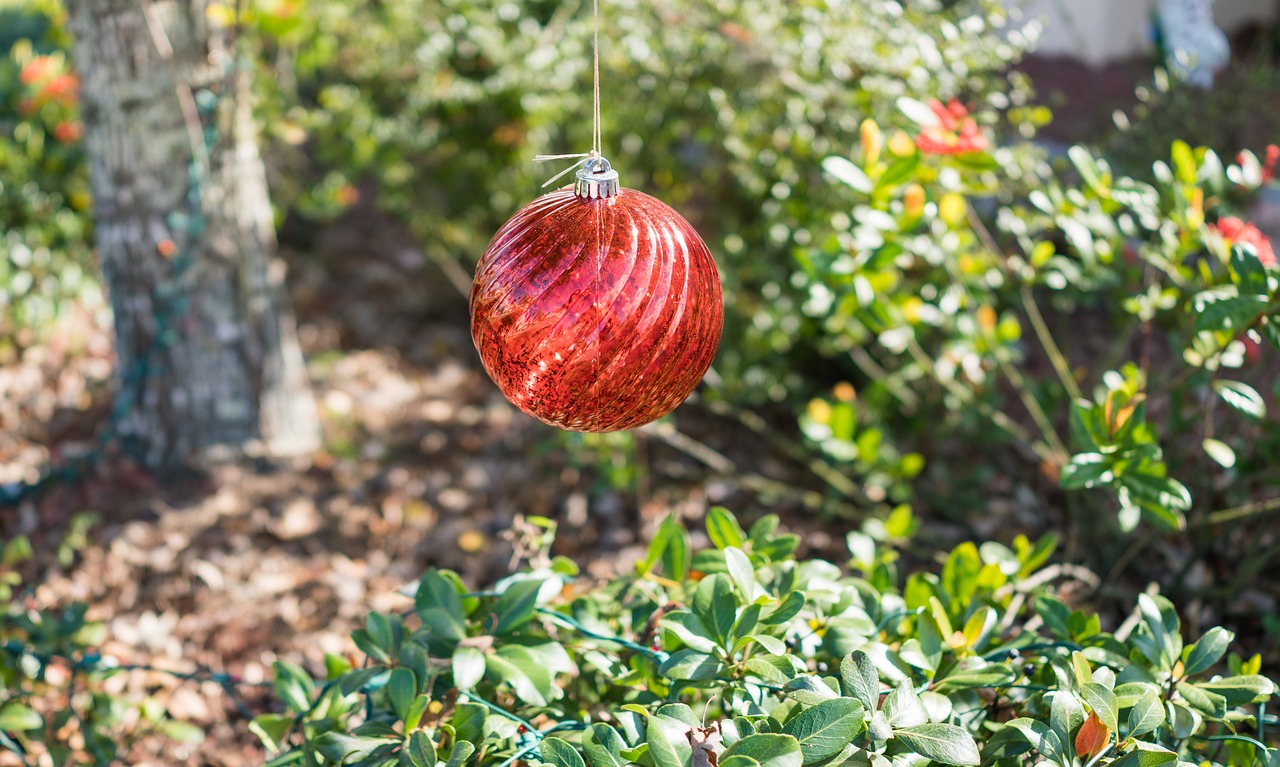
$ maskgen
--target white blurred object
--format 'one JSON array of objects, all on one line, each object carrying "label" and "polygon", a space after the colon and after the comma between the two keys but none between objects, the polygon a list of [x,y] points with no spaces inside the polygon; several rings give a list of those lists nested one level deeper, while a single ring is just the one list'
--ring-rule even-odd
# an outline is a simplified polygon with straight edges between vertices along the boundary
[{"label": "white blurred object", "polygon": [[[1069,56],[1096,67],[1140,56],[1153,48],[1152,20],[1161,0],[1001,0],[1011,13],[1011,27],[1016,27],[1020,21],[1034,19],[1043,21],[1045,26],[1035,49],[1037,53],[1050,56]],[[1231,33],[1254,24],[1269,24],[1280,18],[1280,6],[1270,0],[1217,0],[1213,7],[1213,17],[1217,26]]]},{"label": "white blurred object", "polygon": [[1212,86],[1215,74],[1223,69],[1230,60],[1230,46],[1227,36],[1214,22],[1213,13],[1214,0],[1159,0],[1158,21],[1161,38],[1163,40],[1166,65],[1174,76],[1195,86],[1206,88]]}]

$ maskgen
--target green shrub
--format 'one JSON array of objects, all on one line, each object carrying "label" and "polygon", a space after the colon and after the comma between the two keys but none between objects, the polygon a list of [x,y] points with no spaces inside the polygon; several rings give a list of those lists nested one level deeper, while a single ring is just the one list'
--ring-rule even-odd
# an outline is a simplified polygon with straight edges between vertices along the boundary
[{"label": "green shrub", "polygon": [[76,107],[78,83],[65,56],[70,43],[61,27],[61,13],[52,3],[0,9],[0,116],[0,361],[19,347],[39,340],[57,318],[76,301],[94,311],[103,304],[90,244],[88,179],[79,139],[82,130]]},{"label": "green shrub", "polygon": [[[991,452],[1013,442],[1035,456],[1046,474],[1067,489],[1106,487],[1114,490],[1122,529],[1131,530],[1143,514],[1169,530],[1182,528],[1195,496],[1204,515],[1216,500],[1215,476],[1271,460],[1266,397],[1253,387],[1270,385],[1259,361],[1268,347],[1280,348],[1276,297],[1280,273],[1271,243],[1238,216],[1273,169],[1246,151],[1229,167],[1212,151],[1175,141],[1169,161],[1155,163],[1153,183],[1116,175],[1107,162],[1076,145],[1056,168],[993,142],[962,105],[901,99],[898,108],[917,123],[915,139],[901,135],[886,145],[873,122],[856,151],[824,161],[830,175],[849,190],[849,213],[837,215],[834,234],[825,242],[796,252],[798,270],[792,281],[808,294],[799,309],[822,329],[815,333],[821,353],[854,382],[810,402],[801,426],[832,457],[868,463],[884,456],[883,443],[962,443],[935,481],[989,468]],[[1256,488],[1242,471],[1227,502],[1247,500]],[[885,483],[880,495],[903,501],[910,487]],[[1147,398],[1158,400],[1159,419],[1147,420]],[[1097,512],[1116,507],[1090,502]]]},{"label": "green shrub", "polygon": [[[1032,758],[1064,767],[1182,764],[1273,765],[1280,752],[1245,734],[1272,721],[1258,710],[1277,689],[1253,660],[1225,659],[1233,634],[1219,626],[1185,642],[1174,607],[1161,597],[1140,596],[1135,628],[1106,634],[1097,616],[1070,608],[1046,586],[1062,573],[1043,568],[1054,542],[960,545],[937,573],[915,573],[900,583],[888,524],[851,535],[848,569],[817,559],[795,560],[798,536],[777,532],[777,517],[764,517],[745,532],[727,510],[711,510],[705,533],[715,547],[693,551],[690,534],[672,517],[663,523],[635,572],[598,587],[581,588],[574,563],[534,551],[532,566],[501,581],[489,592],[471,592],[453,572],[430,570],[418,582],[413,608],[402,614],[372,613],[351,638],[363,655],[358,662],[331,655],[319,680],[295,664],[277,663],[275,684],[283,712],[256,718],[252,729],[276,752],[269,764],[412,765],[416,767],[546,764],[562,767],[700,767],[797,767],[812,765],[1019,765]],[[899,518],[899,537],[911,527]]]}]

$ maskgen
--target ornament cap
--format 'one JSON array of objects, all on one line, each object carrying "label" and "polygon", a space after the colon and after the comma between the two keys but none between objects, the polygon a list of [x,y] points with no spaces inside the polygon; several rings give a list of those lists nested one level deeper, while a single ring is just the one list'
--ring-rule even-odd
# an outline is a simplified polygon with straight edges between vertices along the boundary
[{"label": "ornament cap", "polygon": [[612,169],[610,163],[602,156],[596,155],[589,158],[577,172],[574,187],[575,194],[579,197],[585,199],[597,199],[611,197],[617,195],[619,190],[618,173]]}]

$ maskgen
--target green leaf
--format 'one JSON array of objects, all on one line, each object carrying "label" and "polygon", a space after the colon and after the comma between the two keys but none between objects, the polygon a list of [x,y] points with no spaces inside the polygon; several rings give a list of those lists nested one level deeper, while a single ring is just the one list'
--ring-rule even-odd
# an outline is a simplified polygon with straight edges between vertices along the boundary
[{"label": "green leaf", "polygon": [[1072,740],[1072,735],[1086,720],[1084,709],[1075,694],[1066,690],[1058,690],[1052,694],[1050,717],[1050,725],[1064,744],[1070,744]]},{"label": "green leaf", "polygon": [[1110,731],[1114,732],[1118,730],[1118,704],[1115,693],[1104,685],[1096,682],[1087,682],[1081,686],[1080,690],[1082,697],[1099,719]]},{"label": "green leaf", "polygon": [[646,731],[646,738],[650,749],[649,753],[657,767],[688,767],[692,757],[692,746],[688,737],[690,726],[678,720],[659,715],[649,716]]},{"label": "green leaf", "polygon": [[765,625],[779,625],[790,620],[804,608],[806,600],[803,594],[798,591],[792,591],[786,595],[779,604],[768,613],[763,615],[760,622]]},{"label": "green leaf", "polygon": [[1250,327],[1267,308],[1269,301],[1267,295],[1253,294],[1237,295],[1234,286],[1230,286],[1227,290],[1217,289],[1200,293],[1193,298],[1192,306],[1195,313],[1194,328],[1196,332],[1224,332],[1237,333]]},{"label": "green leaf", "polygon": [[914,753],[919,754],[933,761],[953,765],[978,765],[981,761],[976,742],[968,731],[955,725],[940,723],[928,723],[894,731],[894,739]]},{"label": "green leaf", "polygon": [[[343,695],[349,695],[372,686],[375,681],[379,682],[388,675],[388,670],[385,666],[377,665],[352,670],[341,677],[340,690]],[[305,706],[296,709],[302,711],[309,707],[310,703]]]},{"label": "green leaf", "polygon": [[709,538],[715,547],[722,550],[731,547],[743,548],[746,539],[745,534],[734,515],[723,507],[717,506],[708,510],[706,517],[706,527]]},{"label": "green leaf", "polygon": [[760,763],[752,757],[740,754],[736,754],[728,757],[721,757],[718,762],[718,767],[760,767]]},{"label": "green leaf", "polygon": [[910,680],[904,680],[898,687],[889,693],[884,702],[883,710],[890,724],[895,730],[913,727],[926,723],[928,719],[927,711],[911,684]]},{"label": "green leaf", "polygon": [[1129,737],[1135,737],[1153,731],[1165,722],[1165,712],[1164,707],[1158,695],[1153,691],[1147,691],[1131,709],[1128,719]]},{"label": "green leaf", "polygon": [[1038,751],[1047,759],[1054,762],[1063,763],[1065,754],[1063,744],[1055,732],[1044,722],[1027,718],[1018,718],[1005,723],[1005,728],[1011,728],[1021,735],[1022,739]]},{"label": "green leaf", "polygon": [[411,731],[419,726],[430,702],[430,697],[426,692],[415,697],[409,709],[408,713],[404,718],[404,727],[406,731]]},{"label": "green leaf", "polygon": [[1084,489],[1111,482],[1114,478],[1112,462],[1103,454],[1095,452],[1086,452],[1073,455],[1070,461],[1061,473],[1059,483],[1065,489]]},{"label": "green leaf", "polygon": [[1244,675],[1217,679],[1207,682],[1199,683],[1197,687],[1221,695],[1226,699],[1229,706],[1235,707],[1265,700],[1267,696],[1275,694],[1275,685],[1266,677],[1258,675]]},{"label": "green leaf", "polygon": [[707,627],[698,616],[687,610],[674,610],[660,620],[659,625],[662,629],[669,631],[673,634],[690,649],[704,653],[711,653],[716,652],[718,646]]},{"label": "green leaf", "polygon": [[727,748],[722,754],[722,758],[741,755],[753,758],[763,767],[801,767],[804,763],[803,755],[798,741],[792,736],[785,734],[753,734],[739,740]]},{"label": "green leaf", "polygon": [[767,652],[772,655],[779,656],[786,654],[787,650],[786,644],[781,640],[775,637],[767,635],[751,635],[743,638],[737,643],[736,648],[745,648],[748,644],[753,642],[757,644]]},{"label": "green leaf", "polygon": [[1068,149],[1068,157],[1080,175],[1083,182],[1092,189],[1101,191],[1102,187],[1099,167],[1096,159],[1084,146],[1074,145]]},{"label": "green leaf", "polygon": [[452,656],[452,670],[454,686],[458,689],[464,691],[470,690],[483,678],[486,668],[485,655],[479,648],[460,644],[454,648]]},{"label": "green leaf", "polygon": [[1188,648],[1184,668],[1184,673],[1189,676],[1202,672],[1210,668],[1220,660],[1235,637],[1233,633],[1221,627],[1216,626],[1211,628],[1195,643]]},{"label": "green leaf", "polygon": [[482,738],[487,709],[479,703],[464,703],[456,706],[450,722],[459,740],[468,741],[476,741]]},{"label": "green leaf", "polygon": [[499,596],[492,609],[492,613],[489,617],[490,633],[500,636],[510,633],[530,622],[535,615],[538,594],[545,580],[532,579],[514,582]]},{"label": "green leaf", "polygon": [[892,189],[909,180],[914,176],[921,161],[921,154],[913,153],[904,157],[895,159],[880,177],[876,179],[873,191],[878,191]]},{"label": "green leaf", "polygon": [[870,179],[863,170],[846,158],[838,156],[829,156],[822,161],[822,168],[837,180],[858,192],[865,194],[870,194],[874,188]]},{"label": "green leaf", "polygon": [[205,732],[203,728],[188,722],[171,719],[167,719],[159,724],[158,729],[164,736],[173,741],[181,743],[201,743],[205,738]]},{"label": "green leaf", "polygon": [[975,668],[958,668],[932,683],[932,689],[937,692],[947,694],[966,689],[1002,687],[1013,683],[1018,675],[1014,670],[1003,664],[993,663]]},{"label": "green leaf", "polygon": [[299,666],[287,661],[276,661],[273,665],[274,678],[273,683],[273,688],[279,698],[291,709],[300,712],[309,708],[314,690],[314,682],[308,673]]},{"label": "green leaf", "polygon": [[492,677],[498,683],[505,682],[511,685],[517,696],[528,703],[541,706],[548,704],[548,696],[557,695],[557,688],[553,685],[552,670],[546,666],[545,660],[533,654],[525,647],[518,645],[503,645],[493,654],[486,656],[486,678]]},{"label": "green leaf", "polygon": [[1193,684],[1186,682],[1182,682],[1177,687],[1178,692],[1190,707],[1214,719],[1222,719],[1227,713],[1227,703],[1225,697],[1215,692],[1204,690]]},{"label": "green leaf", "polygon": [[690,649],[684,649],[674,653],[661,664],[659,671],[665,677],[675,680],[686,680],[697,681],[715,679],[724,669],[723,663],[715,656]]},{"label": "green leaf", "polygon": [[839,697],[836,693],[821,680],[812,676],[805,675],[794,678],[783,687],[783,693],[805,705],[815,705],[821,702]]},{"label": "green leaf", "polygon": [[982,561],[976,546],[971,542],[965,542],[956,547],[949,555],[941,574],[940,583],[944,592],[956,602],[967,604],[976,590],[978,575],[982,568]]},{"label": "green leaf", "polygon": [[375,646],[384,653],[379,659],[384,661],[388,659],[389,655],[393,648],[394,640],[394,635],[388,616],[375,612],[370,612],[365,618],[365,630],[368,636]]},{"label": "green leaf", "polygon": [[434,743],[424,730],[416,730],[406,740],[402,752],[407,755],[411,767],[435,767],[438,761]]},{"label": "green leaf", "polygon": [[380,754],[390,750],[398,741],[391,740],[385,737],[370,737],[331,732],[326,732],[315,741],[315,749],[329,761],[340,764],[352,761],[367,759],[376,754]]},{"label": "green leaf", "polygon": [[1187,143],[1181,140],[1175,140],[1172,144],[1171,156],[1173,169],[1179,182],[1188,185],[1195,184],[1197,175],[1197,166],[1191,149]]},{"label": "green leaf", "polygon": [[0,711],[0,731],[11,732],[17,732],[40,729],[44,726],[43,717],[33,709],[23,704],[13,702],[5,705]]},{"label": "green leaf", "polygon": [[456,642],[466,636],[465,614],[463,609],[462,600],[453,582],[435,570],[429,570],[420,579],[415,598],[415,609],[423,623],[434,633],[451,642]]},{"label": "green leaf", "polygon": [[565,740],[555,737],[547,737],[540,743],[539,750],[544,760],[555,767],[586,767],[584,760],[577,750]]},{"label": "green leaf", "polygon": [[1111,762],[1110,767],[1159,767],[1177,761],[1177,755],[1173,752],[1161,749],[1136,748]]},{"label": "green leaf", "polygon": [[921,127],[932,127],[939,124],[939,118],[929,106],[915,99],[904,96],[897,100],[896,105],[903,115]]},{"label": "green leaf", "polygon": [[254,734],[260,739],[267,750],[273,752],[280,749],[282,740],[292,727],[294,717],[280,714],[264,714],[254,718],[248,726],[249,731]]},{"label": "green leaf", "polygon": [[393,670],[390,675],[387,686],[388,697],[392,707],[396,714],[402,721],[408,717],[409,711],[417,692],[417,684],[414,672],[406,668],[401,667]]},{"label": "green leaf", "polygon": [[0,556],[0,566],[11,567],[31,558],[34,554],[33,549],[27,536],[19,535],[8,541],[3,548],[3,552]]},{"label": "green leaf", "polygon": [[737,601],[734,595],[734,590],[731,579],[723,574],[714,574],[700,581],[693,594],[692,605],[693,611],[702,621],[718,644],[727,649],[731,644],[732,629],[736,620]]},{"label": "green leaf", "polygon": [[1241,382],[1228,380],[1214,380],[1213,385],[1214,389],[1223,400],[1233,408],[1251,418],[1258,420],[1265,418],[1266,414],[1266,407],[1265,402],[1259,393],[1249,385]]},{"label": "green leaf", "polygon": [[1217,463],[1225,468],[1232,468],[1236,462],[1236,455],[1233,449],[1228,445],[1220,440],[1209,438],[1205,438],[1202,442],[1202,447],[1207,455]]},{"label": "green leaf", "polygon": [[795,737],[800,746],[804,765],[810,765],[833,756],[850,743],[863,727],[862,715],[863,707],[859,701],[849,698],[838,698],[825,701],[803,711],[787,722],[782,732]]},{"label": "green leaf", "polygon": [[471,757],[475,753],[476,748],[471,742],[465,741],[457,741],[454,746],[445,767],[462,767]]},{"label": "green leaf", "polygon": [[867,653],[859,650],[851,653],[841,662],[840,671],[842,680],[846,693],[861,702],[865,710],[872,711],[878,709],[879,695],[879,680],[875,665]]},{"label": "green leaf", "polygon": [[754,568],[746,554],[741,549],[734,547],[729,547],[724,550],[724,554],[729,575],[742,596],[744,603],[749,604],[754,601],[760,589],[756,581]]},{"label": "green leaf", "polygon": [[622,758],[621,754],[626,745],[619,734],[612,726],[597,722],[589,727],[583,741],[583,749],[586,756],[586,760],[590,767],[626,767],[627,762]]},{"label": "green leaf", "polygon": [[637,564],[637,573],[642,574],[651,572],[658,563],[662,564],[665,575],[672,580],[683,581],[688,574],[689,558],[689,546],[688,533],[681,524],[676,514],[672,513],[667,516],[659,526],[648,548],[645,559]]}]

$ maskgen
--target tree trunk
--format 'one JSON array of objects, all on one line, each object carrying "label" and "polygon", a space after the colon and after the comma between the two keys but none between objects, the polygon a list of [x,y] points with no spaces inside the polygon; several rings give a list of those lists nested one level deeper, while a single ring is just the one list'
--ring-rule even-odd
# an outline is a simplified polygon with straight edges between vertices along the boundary
[{"label": "tree trunk", "polygon": [[283,295],[283,266],[277,257],[273,221],[248,93],[251,75],[236,61],[233,30],[217,22],[236,13],[231,7],[193,0],[68,0],[69,26],[74,35],[94,205],[96,239],[113,308],[118,356],[117,433],[125,447],[152,467],[184,461],[220,444],[239,449],[256,442],[271,454],[298,454],[318,445],[318,421],[292,319]]}]

